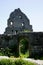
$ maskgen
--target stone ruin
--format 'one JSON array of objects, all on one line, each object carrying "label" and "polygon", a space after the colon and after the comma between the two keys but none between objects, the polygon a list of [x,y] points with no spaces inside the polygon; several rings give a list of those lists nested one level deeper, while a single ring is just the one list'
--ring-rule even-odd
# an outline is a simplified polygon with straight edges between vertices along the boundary
[{"label": "stone ruin", "polygon": [[[0,49],[3,48],[4,48],[4,49],[8,47],[9,48],[13,47],[14,46],[13,52],[11,53],[16,52],[14,53],[18,55],[16,56],[19,56],[19,50],[20,40],[23,39],[27,39],[28,43],[27,47],[28,45],[29,55],[30,57],[34,57],[38,55],[39,56],[43,56],[43,32],[33,32],[32,25],[30,25],[30,21],[24,13],[18,8],[19,9],[16,9],[12,12],[11,13],[7,21],[7,26],[5,30],[4,34],[0,34]],[[16,45],[16,49],[15,47]],[[27,43],[26,42],[26,44],[27,44]],[[16,50],[17,51],[15,51],[15,50]]]}]

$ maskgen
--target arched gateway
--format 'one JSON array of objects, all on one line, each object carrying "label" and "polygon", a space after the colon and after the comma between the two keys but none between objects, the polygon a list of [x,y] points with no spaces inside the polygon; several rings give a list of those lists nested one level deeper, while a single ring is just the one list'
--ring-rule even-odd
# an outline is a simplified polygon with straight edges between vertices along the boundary
[{"label": "arched gateway", "polygon": [[[29,56],[31,57],[38,56],[36,55],[41,56],[43,55],[43,32],[33,32],[32,25],[30,25],[30,22],[26,15],[22,12],[21,11],[19,8],[17,9],[16,9],[11,13],[9,18],[7,22],[7,26],[5,30],[4,34],[0,35],[0,50],[4,52],[4,53],[8,55],[9,57],[9,53],[8,52],[5,53],[5,51],[6,49],[6,51],[10,51],[11,52],[10,54],[11,56],[13,52],[13,55],[18,56],[21,54],[19,53],[24,53],[28,51],[29,51]],[[4,49],[4,50],[3,50],[3,49]]]}]

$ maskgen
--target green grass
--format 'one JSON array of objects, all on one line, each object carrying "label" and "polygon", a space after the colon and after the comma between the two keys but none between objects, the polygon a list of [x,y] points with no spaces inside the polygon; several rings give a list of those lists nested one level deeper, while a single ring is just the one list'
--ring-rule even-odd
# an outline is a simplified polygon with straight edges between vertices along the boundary
[{"label": "green grass", "polygon": [[0,61],[0,65],[37,65],[35,63],[29,62],[25,60],[19,59],[14,59],[16,60],[12,59],[1,59]]},{"label": "green grass", "polygon": [[25,54],[22,53],[21,52],[19,57],[24,58],[28,58],[29,57],[29,53],[28,50]]}]

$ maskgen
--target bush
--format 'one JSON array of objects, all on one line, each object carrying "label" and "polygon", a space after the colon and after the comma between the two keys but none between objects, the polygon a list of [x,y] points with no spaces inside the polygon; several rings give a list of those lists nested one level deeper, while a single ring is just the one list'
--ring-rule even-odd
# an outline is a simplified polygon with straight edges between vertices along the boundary
[{"label": "bush", "polygon": [[[12,48],[7,48],[9,47],[3,48],[1,48],[0,51],[0,56],[10,56],[8,57],[13,56],[18,57],[19,55],[18,50],[17,52],[16,44],[14,48],[12,45]],[[16,47],[16,51],[15,49]]]},{"label": "bush", "polygon": [[19,59],[20,60],[15,60],[15,65],[36,65],[33,63],[29,62],[25,60]]},{"label": "bush", "polygon": [[41,60],[43,60],[43,57],[38,58]]},{"label": "bush", "polygon": [[22,53],[21,52],[19,57],[24,58],[28,58],[29,56],[29,52],[28,50],[25,54]]},{"label": "bush", "polygon": [[2,59],[1,61],[0,59],[0,65],[12,65],[12,61],[11,63],[10,60],[6,59]]},{"label": "bush", "polygon": [[19,59],[13,60],[15,59],[4,59],[0,60],[0,65],[36,65],[36,64],[29,62],[25,60]]}]

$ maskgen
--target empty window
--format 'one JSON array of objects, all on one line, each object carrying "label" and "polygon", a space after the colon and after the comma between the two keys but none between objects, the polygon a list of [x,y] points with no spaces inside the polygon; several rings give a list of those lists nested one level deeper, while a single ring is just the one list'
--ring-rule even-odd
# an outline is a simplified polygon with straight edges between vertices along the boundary
[{"label": "empty window", "polygon": [[20,25],[24,26],[24,22]]},{"label": "empty window", "polygon": [[12,25],[13,23],[14,22],[9,23]]},{"label": "empty window", "polygon": [[19,16],[20,20],[22,17],[20,14]]}]

